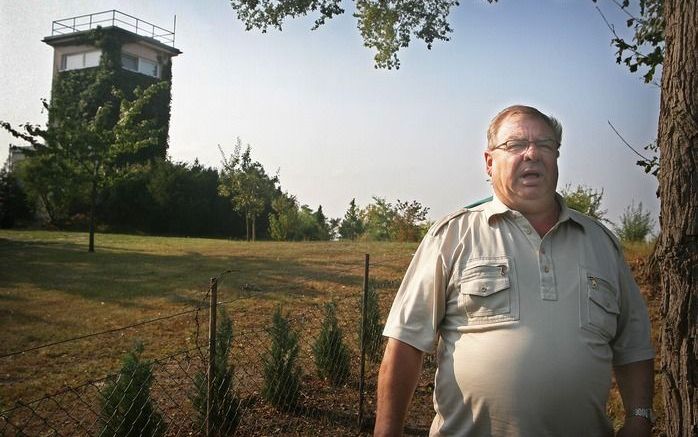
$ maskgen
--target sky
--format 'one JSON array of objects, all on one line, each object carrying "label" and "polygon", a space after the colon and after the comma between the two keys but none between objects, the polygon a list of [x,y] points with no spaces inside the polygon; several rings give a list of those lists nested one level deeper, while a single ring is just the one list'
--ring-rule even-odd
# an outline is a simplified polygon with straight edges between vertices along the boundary
[{"label": "sky", "polygon": [[[175,46],[184,53],[173,59],[172,107],[169,155],[172,160],[191,163],[196,159],[204,165],[221,168],[219,145],[230,154],[237,138],[252,146],[252,158],[262,163],[269,174],[279,173],[282,188],[315,210],[320,204],[328,217],[342,217],[353,197],[363,207],[376,195],[391,202],[416,200],[429,207],[431,220],[491,194],[483,159],[488,123],[494,115],[509,104],[528,104],[556,117],[564,125],[558,188],[581,185],[604,191],[602,207],[615,223],[631,201],[640,203],[658,217],[657,180],[635,165],[637,158],[608,126],[610,121],[638,151],[656,138],[660,90],[615,62],[615,50],[610,43],[612,35],[591,0],[501,0],[493,5],[484,0],[462,0],[449,16],[453,31],[449,42],[436,42],[430,51],[422,41],[413,40],[409,48],[400,52],[400,70],[375,70],[372,51],[364,47],[353,16],[353,2],[345,2],[346,13],[312,32],[313,16],[287,21],[282,31],[246,31],[227,1],[151,0],[0,0],[0,119],[12,123],[46,123],[40,99],[50,97],[52,48],[40,41],[51,34],[53,20],[114,9],[171,30],[176,22]],[[609,0],[599,0],[598,5],[618,31],[624,31],[626,16]],[[0,134],[0,161],[7,157],[9,144],[23,144],[2,130]]]}]

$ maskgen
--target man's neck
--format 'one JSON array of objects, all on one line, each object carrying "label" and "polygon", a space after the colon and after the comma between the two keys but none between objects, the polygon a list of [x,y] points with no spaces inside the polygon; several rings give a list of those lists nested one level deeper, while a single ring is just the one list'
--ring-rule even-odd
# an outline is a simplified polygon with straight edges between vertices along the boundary
[{"label": "man's neck", "polygon": [[539,211],[531,212],[532,211],[521,212],[538,234],[542,237],[554,227],[558,220],[560,215],[560,206],[555,198],[552,205]]}]

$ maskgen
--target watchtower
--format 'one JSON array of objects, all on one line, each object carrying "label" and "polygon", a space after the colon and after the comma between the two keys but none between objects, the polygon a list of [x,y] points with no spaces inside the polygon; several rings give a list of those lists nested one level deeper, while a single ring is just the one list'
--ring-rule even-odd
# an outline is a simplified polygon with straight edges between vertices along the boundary
[{"label": "watchtower", "polygon": [[[72,17],[53,21],[51,35],[44,38],[43,42],[54,48],[53,73],[49,119],[49,128],[59,124],[63,117],[79,119],[86,114],[95,113],[98,107],[114,97],[114,89],[121,91],[126,98],[133,99],[137,87],[144,89],[153,84],[164,81],[171,85],[171,72],[172,58],[182,53],[174,47],[176,19],[172,31],[116,10],[110,10],[97,13]],[[156,145],[148,150],[140,150],[138,156],[132,156],[128,160],[139,161],[166,156],[170,111],[171,92],[169,85],[166,92],[155,101],[148,111],[148,117],[157,126],[163,128]],[[85,102],[85,92],[99,80],[104,101],[99,101],[100,90],[93,90],[89,100]]]}]

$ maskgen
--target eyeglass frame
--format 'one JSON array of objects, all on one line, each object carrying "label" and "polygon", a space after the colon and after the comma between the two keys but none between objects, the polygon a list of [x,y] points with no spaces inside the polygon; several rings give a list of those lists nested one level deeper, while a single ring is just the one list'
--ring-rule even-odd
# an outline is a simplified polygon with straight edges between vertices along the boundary
[{"label": "eyeglass frame", "polygon": [[[526,152],[530,148],[531,144],[535,144],[535,146],[541,148],[541,151],[546,152],[548,151],[552,153],[554,152],[559,155],[560,142],[552,139],[526,140],[528,139],[510,139],[492,148],[491,150],[502,150],[508,153],[515,155],[520,155]],[[525,148],[518,152],[515,152],[506,147],[508,142],[525,142],[527,143]],[[546,142],[548,141],[552,143],[557,147],[554,149],[539,145],[538,142]]]}]

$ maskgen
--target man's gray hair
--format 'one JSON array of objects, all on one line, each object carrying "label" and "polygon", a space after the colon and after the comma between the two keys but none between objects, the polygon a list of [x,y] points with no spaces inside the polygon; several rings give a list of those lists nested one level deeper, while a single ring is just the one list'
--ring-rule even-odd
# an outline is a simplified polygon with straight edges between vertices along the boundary
[{"label": "man's gray hair", "polygon": [[534,107],[522,105],[514,105],[506,108],[499,112],[491,121],[487,133],[488,149],[492,149],[498,145],[493,143],[495,143],[497,133],[502,123],[509,117],[517,115],[524,115],[538,118],[546,123],[552,130],[555,136],[555,140],[561,145],[562,133],[562,125],[555,117],[544,114]]}]

